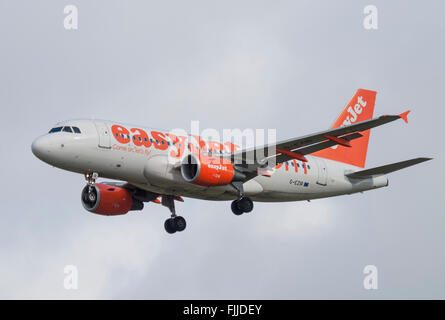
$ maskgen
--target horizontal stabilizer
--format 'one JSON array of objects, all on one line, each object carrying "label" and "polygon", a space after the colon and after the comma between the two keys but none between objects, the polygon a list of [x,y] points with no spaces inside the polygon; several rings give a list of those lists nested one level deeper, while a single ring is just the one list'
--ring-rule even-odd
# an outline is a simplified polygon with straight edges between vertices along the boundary
[{"label": "horizontal stabilizer", "polygon": [[369,169],[359,171],[348,174],[345,175],[350,178],[361,179],[368,178],[381,175],[390,173],[401,169],[421,163],[433,159],[431,158],[417,158],[386,165]]}]

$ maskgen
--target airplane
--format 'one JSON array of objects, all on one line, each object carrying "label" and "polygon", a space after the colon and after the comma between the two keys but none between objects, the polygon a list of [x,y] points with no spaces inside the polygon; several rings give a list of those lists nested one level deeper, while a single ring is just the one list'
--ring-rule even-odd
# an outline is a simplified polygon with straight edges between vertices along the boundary
[{"label": "airplane", "polygon": [[[387,174],[432,159],[421,157],[364,170],[371,129],[402,118],[407,124],[409,111],[396,115],[384,115],[373,119],[376,91],[358,89],[331,127],[327,130],[258,147],[243,148],[231,142],[208,141],[196,135],[176,135],[168,131],[129,125],[112,121],[89,119],[72,120],[60,122],[45,134],[34,140],[31,148],[34,155],[41,160],[55,167],[84,175],[87,182],[81,193],[81,201],[84,208],[93,213],[108,216],[122,215],[132,211],[142,210],[145,203],[157,203],[169,208],[171,216],[164,223],[165,230],[170,234],[183,231],[186,227],[186,219],[176,214],[175,201],[184,201],[183,197],[195,198],[205,200],[232,200],[231,209],[235,215],[251,212],[255,202],[276,202],[309,200],[356,193],[388,186]],[[99,177],[118,181],[95,183]]]}]

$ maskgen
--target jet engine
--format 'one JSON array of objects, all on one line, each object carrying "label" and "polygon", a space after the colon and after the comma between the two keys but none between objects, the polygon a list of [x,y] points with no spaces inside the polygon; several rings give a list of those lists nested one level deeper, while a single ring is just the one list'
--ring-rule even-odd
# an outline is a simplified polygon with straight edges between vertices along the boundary
[{"label": "jet engine", "polygon": [[131,210],[143,210],[143,202],[139,200],[134,199],[130,191],[124,188],[98,183],[90,187],[88,185],[82,190],[81,199],[84,208],[89,211],[97,214],[106,215],[121,215],[126,213]]},{"label": "jet engine", "polygon": [[246,177],[241,173],[235,170],[231,161],[222,158],[200,155],[198,158],[195,154],[190,154],[185,156],[181,164],[181,173],[183,178],[188,182],[204,186],[215,186],[226,185],[235,180],[241,180]]}]

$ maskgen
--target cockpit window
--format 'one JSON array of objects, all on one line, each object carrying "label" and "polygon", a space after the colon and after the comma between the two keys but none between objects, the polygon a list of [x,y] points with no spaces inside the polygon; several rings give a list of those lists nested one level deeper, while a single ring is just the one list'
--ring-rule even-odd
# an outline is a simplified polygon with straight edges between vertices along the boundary
[{"label": "cockpit window", "polygon": [[63,127],[55,127],[50,130],[49,133],[63,132],[74,133],[72,132],[79,134],[81,133],[80,129],[78,127],[74,127],[67,126]]},{"label": "cockpit window", "polygon": [[62,131],[62,127],[54,127],[56,128],[52,128],[49,132],[49,133],[53,133]]}]

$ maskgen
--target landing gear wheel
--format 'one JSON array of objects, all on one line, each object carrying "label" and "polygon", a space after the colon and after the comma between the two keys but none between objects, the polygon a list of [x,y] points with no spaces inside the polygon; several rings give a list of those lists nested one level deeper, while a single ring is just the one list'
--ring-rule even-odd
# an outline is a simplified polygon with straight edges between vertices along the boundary
[{"label": "landing gear wheel", "polygon": [[164,227],[167,233],[172,234],[176,232],[175,224],[174,222],[174,218],[170,218],[166,220],[164,224]]},{"label": "landing gear wheel", "polygon": [[251,212],[253,209],[253,202],[250,198],[246,197],[244,197],[238,200],[234,200],[231,205],[232,212],[236,215],[242,215],[240,214]]},{"label": "landing gear wheel", "polygon": [[244,197],[239,200],[238,201],[238,207],[245,213],[251,212],[253,209],[253,202],[250,198],[246,197]]},{"label": "landing gear wheel", "polygon": [[231,205],[232,212],[236,215],[240,215],[244,212],[243,211],[239,206],[239,200],[234,200]]},{"label": "landing gear wheel", "polygon": [[186,221],[183,217],[179,216],[178,216],[167,219],[166,222],[165,220],[164,226],[167,233],[172,234],[176,232],[180,232],[186,229]]},{"label": "landing gear wheel", "polygon": [[95,202],[97,197],[95,192],[93,190],[89,192],[88,195],[88,200],[92,203],[94,203]]},{"label": "landing gear wheel", "polygon": [[175,227],[175,230],[179,232],[183,231],[186,227],[186,220],[181,216],[175,216],[177,217],[173,218],[173,223]]}]

